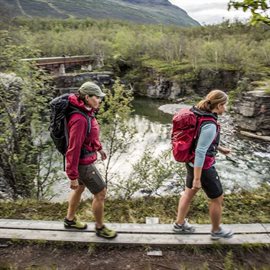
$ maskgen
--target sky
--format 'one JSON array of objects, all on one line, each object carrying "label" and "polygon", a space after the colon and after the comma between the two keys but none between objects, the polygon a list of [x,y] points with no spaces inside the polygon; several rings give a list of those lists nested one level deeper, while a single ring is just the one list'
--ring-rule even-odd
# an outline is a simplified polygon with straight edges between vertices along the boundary
[{"label": "sky", "polygon": [[227,7],[229,0],[168,0],[173,4],[185,10],[188,14],[190,16],[201,24],[214,24],[219,23],[227,19],[233,20],[236,18],[242,20],[246,20],[250,16],[248,12],[244,13],[243,11],[237,11],[232,9],[228,12]]}]

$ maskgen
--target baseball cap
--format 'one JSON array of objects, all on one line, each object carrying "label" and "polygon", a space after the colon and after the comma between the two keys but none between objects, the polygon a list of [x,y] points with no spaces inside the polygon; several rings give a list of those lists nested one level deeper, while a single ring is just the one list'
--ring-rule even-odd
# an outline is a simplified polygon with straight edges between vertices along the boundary
[{"label": "baseball cap", "polygon": [[106,96],[106,94],[102,92],[101,88],[96,84],[92,82],[84,82],[79,89],[79,92],[82,94],[91,96],[95,96],[102,97]]}]

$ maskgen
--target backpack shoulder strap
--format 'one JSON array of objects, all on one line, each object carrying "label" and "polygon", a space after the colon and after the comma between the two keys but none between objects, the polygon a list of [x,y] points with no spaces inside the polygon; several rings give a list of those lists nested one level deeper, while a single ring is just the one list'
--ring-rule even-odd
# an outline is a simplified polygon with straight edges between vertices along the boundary
[{"label": "backpack shoulder strap", "polygon": [[86,118],[87,122],[87,128],[86,135],[90,133],[91,129],[91,119],[95,117],[96,116],[90,116],[86,113],[83,112],[83,111],[76,107],[71,105],[69,105],[69,108],[72,110],[66,115],[69,116],[70,116],[74,114],[80,114],[84,116]]},{"label": "backpack shoulder strap", "polygon": [[220,126],[216,120],[217,119],[211,118],[213,117],[204,116],[200,116],[198,117],[197,115],[197,119],[198,123],[197,121],[196,138],[199,135],[201,128],[205,125],[209,123],[212,123],[216,125],[217,131],[217,133],[220,129]]},{"label": "backpack shoulder strap", "polygon": [[197,128],[195,135],[196,133],[194,140],[194,148],[195,148],[198,142],[198,141],[200,134],[201,128],[205,125],[210,123],[214,123],[216,126],[216,133],[215,137],[213,141],[215,141],[220,131],[220,124],[214,118],[206,116],[201,116],[200,118],[199,116]]},{"label": "backpack shoulder strap", "polygon": [[220,126],[217,121],[213,117],[203,116],[199,116],[195,114],[197,117],[196,132],[195,130],[194,142],[192,147],[193,151],[195,149],[198,142],[198,140],[200,133],[202,126],[208,123],[214,123],[216,126],[217,130],[216,135],[214,140],[216,139],[220,130]]}]

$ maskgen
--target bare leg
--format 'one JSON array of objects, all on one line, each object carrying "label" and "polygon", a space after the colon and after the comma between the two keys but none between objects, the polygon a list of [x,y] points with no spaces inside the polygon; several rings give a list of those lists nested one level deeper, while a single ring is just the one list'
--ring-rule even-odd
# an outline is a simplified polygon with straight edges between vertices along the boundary
[{"label": "bare leg", "polygon": [[184,193],[180,198],[179,201],[177,218],[176,223],[181,224],[185,223],[184,222],[184,220],[189,210],[190,206],[190,204],[194,196],[197,192],[199,190],[194,190],[186,187]]},{"label": "bare leg", "polygon": [[102,191],[94,195],[94,198],[92,204],[92,209],[95,219],[97,228],[101,228],[103,226],[104,210],[104,203],[106,195],[106,189],[105,187]]},{"label": "bare leg", "polygon": [[212,225],[212,232],[218,231],[219,229],[220,223],[221,225],[222,207],[223,199],[223,195],[221,195],[221,196],[215,199],[212,199],[209,204],[209,212]]},{"label": "bare leg", "polygon": [[75,216],[75,213],[80,202],[81,196],[85,188],[85,185],[79,185],[76,190],[72,190],[70,194],[68,209],[67,215],[67,219],[69,220],[73,220]]}]

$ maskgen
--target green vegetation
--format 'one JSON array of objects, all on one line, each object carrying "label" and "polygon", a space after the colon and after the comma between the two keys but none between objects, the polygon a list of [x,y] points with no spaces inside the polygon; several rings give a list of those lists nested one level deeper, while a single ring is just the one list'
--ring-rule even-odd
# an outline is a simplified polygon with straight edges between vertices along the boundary
[{"label": "green vegetation", "polygon": [[[232,24],[225,22],[219,25],[206,26],[202,27],[184,28],[173,26],[139,25],[123,22],[119,22],[108,20],[101,21],[72,19],[63,20],[47,19],[21,19],[14,19],[9,27],[9,35],[13,44],[17,45],[21,44],[38,50],[41,56],[75,55],[86,54],[94,55],[98,59],[104,59],[105,65],[103,69],[114,71],[122,78],[127,80],[135,85],[135,89],[141,89],[150,82],[154,81],[158,75],[182,82],[200,80],[199,74],[205,70],[213,74],[227,72],[236,78],[244,76],[257,80],[264,76],[269,76],[270,71],[270,32],[268,28],[260,25],[254,27],[238,22]],[[236,84],[225,86],[232,90]],[[3,24],[2,28],[8,27]]]},{"label": "green vegetation", "polygon": [[[38,51],[25,45],[15,45],[11,44],[7,31],[0,32],[1,48],[1,71],[6,71],[0,75],[0,111],[1,115],[0,122],[1,127],[0,140],[0,163],[3,170],[6,181],[6,186],[10,188],[9,193],[14,199],[19,196],[41,198],[49,192],[52,180],[48,173],[53,173],[52,165],[53,159],[53,149],[50,142],[44,140],[44,132],[47,128],[49,114],[44,115],[48,100],[52,99],[52,93],[48,90],[49,76],[43,72],[25,62],[19,60],[23,55],[34,56],[38,55]],[[44,162],[46,165],[41,167]]]},{"label": "green vegetation", "polygon": [[266,80],[258,81],[253,82],[253,87],[255,87],[255,90],[263,90],[265,93],[270,94],[270,80],[264,79]]},{"label": "green vegetation", "polygon": [[268,0],[258,0],[254,1],[254,0],[234,1],[231,0],[229,3],[229,9],[234,8],[238,10],[238,9],[242,9],[244,12],[249,11],[250,11],[252,15],[250,21],[252,25],[253,25],[257,24],[261,22],[265,24],[270,26],[270,20],[269,13],[266,12],[270,10],[270,1]]},{"label": "green vegetation", "polygon": [[[164,197],[146,197],[129,200],[117,199],[110,199],[106,200],[105,218],[106,222],[135,223],[145,223],[145,216],[154,216],[159,217],[161,223],[171,223],[175,220],[179,196],[166,196]],[[223,218],[223,223],[255,223],[260,222],[265,223],[269,223],[270,219],[269,206],[270,202],[269,195],[270,188],[268,184],[251,192],[244,192],[227,195],[225,195]],[[0,203],[0,218],[26,219],[41,220],[62,220],[66,213],[67,203],[53,203],[44,201],[26,200],[18,200],[14,202],[8,201]],[[208,204],[207,199],[201,191],[195,198],[190,211],[189,218],[192,222],[202,224],[209,223]],[[77,213],[78,217],[87,221],[93,221],[93,216],[91,210],[91,200],[86,200],[81,203]]]},{"label": "green vegetation", "polygon": [[129,126],[127,121],[132,113],[131,103],[133,99],[133,95],[131,91],[125,88],[120,82],[121,81],[116,81],[114,85],[112,90],[108,89],[105,101],[101,106],[97,118],[102,127],[102,136],[103,146],[106,150],[108,160],[104,169],[105,180],[106,184],[113,178],[110,172],[113,166],[112,162],[112,158],[114,158],[114,162],[119,158],[123,152],[125,152],[132,142],[133,137],[136,132],[136,128]]}]

